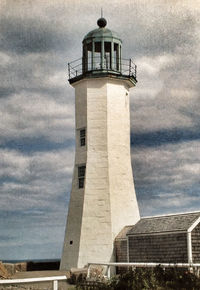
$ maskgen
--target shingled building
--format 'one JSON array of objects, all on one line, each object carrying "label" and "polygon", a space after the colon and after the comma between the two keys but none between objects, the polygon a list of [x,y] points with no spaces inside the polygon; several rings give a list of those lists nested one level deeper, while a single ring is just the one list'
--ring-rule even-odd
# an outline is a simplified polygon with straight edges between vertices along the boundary
[{"label": "shingled building", "polygon": [[125,226],[115,239],[116,261],[119,262],[146,262],[169,263],[200,263],[200,212],[195,212],[191,213],[180,214],[161,216],[142,218],[133,226]]}]

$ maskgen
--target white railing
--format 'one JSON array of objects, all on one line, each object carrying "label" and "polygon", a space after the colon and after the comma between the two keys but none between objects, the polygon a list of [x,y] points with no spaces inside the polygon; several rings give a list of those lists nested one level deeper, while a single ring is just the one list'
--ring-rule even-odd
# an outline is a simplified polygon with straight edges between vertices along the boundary
[{"label": "white railing", "polygon": [[67,277],[65,276],[54,276],[50,277],[46,277],[34,278],[16,279],[12,279],[0,280],[0,285],[3,284],[21,284],[35,282],[39,282],[52,281],[53,283],[53,290],[58,290],[58,281],[63,280],[67,280]]},{"label": "white railing", "polygon": [[92,265],[101,266],[106,266],[107,268],[107,275],[106,275],[109,279],[111,276],[110,266],[119,267],[134,267],[132,268],[139,267],[154,267],[159,266],[165,268],[173,267],[176,268],[187,268],[191,269],[199,270],[200,266],[200,263],[161,263],[122,263],[116,263],[112,262],[114,263],[88,263],[87,276],[87,278],[90,278],[91,267]]}]

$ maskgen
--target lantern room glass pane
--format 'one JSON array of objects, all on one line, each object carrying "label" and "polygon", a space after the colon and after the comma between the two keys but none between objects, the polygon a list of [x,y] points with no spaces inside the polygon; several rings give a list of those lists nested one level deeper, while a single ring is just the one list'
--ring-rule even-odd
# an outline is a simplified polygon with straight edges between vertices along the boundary
[{"label": "lantern room glass pane", "polygon": [[111,42],[105,42],[104,45],[104,60],[105,58],[104,63],[106,69],[111,69]]},{"label": "lantern room glass pane", "polygon": [[119,47],[118,49],[119,44],[115,43],[114,44],[114,53],[113,66],[114,70],[119,70]]},{"label": "lantern room glass pane", "polygon": [[83,62],[82,66],[83,70],[83,73],[88,71],[99,70],[111,70],[118,71],[118,73],[121,69],[121,45],[118,43],[103,40],[101,41],[90,41],[89,43],[85,43],[83,47]]},{"label": "lantern room glass pane", "polygon": [[92,70],[92,43],[93,42],[87,44],[87,62],[88,66],[87,64],[87,70]]},{"label": "lantern room glass pane", "polygon": [[88,62],[87,57],[88,53],[87,50],[87,46],[88,45],[84,44],[83,49],[83,73],[87,71],[88,69]]},{"label": "lantern room glass pane", "polygon": [[101,69],[101,42],[95,42],[94,45],[95,43],[94,52],[94,69]]}]

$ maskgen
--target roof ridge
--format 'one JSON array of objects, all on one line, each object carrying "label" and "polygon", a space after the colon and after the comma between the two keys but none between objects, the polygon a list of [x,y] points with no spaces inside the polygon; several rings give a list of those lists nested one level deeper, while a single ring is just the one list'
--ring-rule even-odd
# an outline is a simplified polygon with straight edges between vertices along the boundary
[{"label": "roof ridge", "polygon": [[153,218],[166,217],[170,216],[185,215],[199,213],[200,215],[200,210],[198,211],[188,212],[186,212],[182,213],[184,212],[176,213],[166,214],[151,216],[146,216],[140,218],[142,219],[148,219]]}]

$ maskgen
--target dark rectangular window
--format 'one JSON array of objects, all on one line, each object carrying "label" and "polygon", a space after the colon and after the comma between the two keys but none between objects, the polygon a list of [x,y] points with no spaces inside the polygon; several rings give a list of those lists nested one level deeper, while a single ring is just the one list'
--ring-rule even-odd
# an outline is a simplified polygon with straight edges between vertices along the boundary
[{"label": "dark rectangular window", "polygon": [[86,166],[84,165],[80,166],[78,168],[78,184],[79,188],[84,188],[85,173]]},{"label": "dark rectangular window", "polygon": [[86,144],[86,130],[85,129],[81,129],[80,132],[80,146],[85,146]]}]

